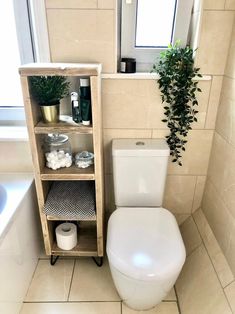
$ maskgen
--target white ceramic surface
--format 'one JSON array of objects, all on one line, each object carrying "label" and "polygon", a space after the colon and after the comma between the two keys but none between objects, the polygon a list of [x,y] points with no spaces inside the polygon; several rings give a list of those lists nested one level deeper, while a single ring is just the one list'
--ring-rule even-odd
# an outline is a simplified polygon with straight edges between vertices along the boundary
[{"label": "white ceramic surface", "polygon": [[136,207],[147,206],[161,206],[163,201],[163,196],[166,178],[169,152],[169,148],[164,140],[136,139],[114,139],[112,147],[113,163],[114,189],[115,199],[115,203],[117,207],[132,206]]},{"label": "white ceramic surface", "polygon": [[108,223],[107,246],[107,254],[113,279],[118,292],[123,301],[130,307],[137,310],[147,310],[160,303],[172,288],[184,264],[186,255],[185,249],[177,223],[174,217],[168,210],[158,207],[162,205],[167,169],[169,150],[164,140],[156,140],[121,139],[113,141],[112,149],[115,203],[118,208],[111,216]]}]

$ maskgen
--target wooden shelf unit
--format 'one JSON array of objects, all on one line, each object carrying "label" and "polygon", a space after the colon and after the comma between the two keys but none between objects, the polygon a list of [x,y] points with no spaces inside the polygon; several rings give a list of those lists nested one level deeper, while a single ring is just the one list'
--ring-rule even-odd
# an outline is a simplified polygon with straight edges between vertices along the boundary
[{"label": "wooden shelf unit", "polygon": [[[36,188],[45,247],[46,255],[81,256],[97,256],[102,257],[104,254],[104,238],[103,234],[104,204],[103,165],[102,126],[101,101],[101,64],[78,64],[56,63],[35,63],[21,66],[19,70],[24,100],[25,111],[34,168]],[[54,124],[47,124],[43,123],[40,111],[40,107],[35,103],[30,94],[29,81],[29,76],[42,76],[45,75],[60,75],[70,77],[90,77],[91,95],[92,125],[88,126],[78,125],[64,121]],[[69,181],[83,180],[81,181],[94,180],[95,184],[95,192],[96,218],[91,221],[96,224],[91,228],[83,227],[78,229],[78,245],[73,249],[69,251],[64,251],[57,247],[55,239],[55,224],[61,223],[64,218],[46,215],[43,210],[52,182],[60,180]],[[57,170],[48,169],[45,165],[45,159],[42,147],[40,136],[49,133],[70,133],[76,136],[87,134],[93,138],[94,166],[83,169],[78,168],[74,165],[68,168],[61,168]],[[65,221],[70,221],[67,217]],[[71,221],[76,220],[71,217]]]}]

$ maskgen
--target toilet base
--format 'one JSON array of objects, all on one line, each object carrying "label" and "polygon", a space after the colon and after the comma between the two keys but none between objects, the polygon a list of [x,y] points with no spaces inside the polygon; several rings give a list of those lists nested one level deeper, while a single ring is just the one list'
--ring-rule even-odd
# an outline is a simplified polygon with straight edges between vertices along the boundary
[{"label": "toilet base", "polygon": [[127,306],[135,310],[148,310],[154,307],[162,301],[167,295],[174,285],[177,278],[172,278],[169,280],[164,280],[164,283],[160,281],[143,281],[130,278],[121,273],[115,268],[110,264],[110,268],[113,280],[117,290],[120,297]]}]

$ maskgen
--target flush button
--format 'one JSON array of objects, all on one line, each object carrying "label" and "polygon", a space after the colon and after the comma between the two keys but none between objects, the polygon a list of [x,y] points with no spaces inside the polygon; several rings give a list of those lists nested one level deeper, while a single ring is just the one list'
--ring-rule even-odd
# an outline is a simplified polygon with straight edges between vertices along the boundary
[{"label": "flush button", "polygon": [[139,141],[135,143],[137,144],[135,145],[141,146],[145,145],[145,143],[141,141]]}]

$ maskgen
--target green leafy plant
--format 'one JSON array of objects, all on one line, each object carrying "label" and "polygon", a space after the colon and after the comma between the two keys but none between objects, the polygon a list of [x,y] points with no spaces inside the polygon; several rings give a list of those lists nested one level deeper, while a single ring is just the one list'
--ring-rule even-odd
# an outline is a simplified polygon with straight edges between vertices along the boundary
[{"label": "green leafy plant", "polygon": [[170,153],[173,162],[177,162],[181,166],[182,151],[185,151],[185,145],[187,142],[186,138],[188,133],[192,128],[191,126],[194,121],[197,121],[196,114],[199,112],[194,108],[199,105],[195,94],[202,91],[198,86],[198,81],[194,78],[203,76],[199,72],[199,68],[194,67],[193,50],[189,47],[182,48],[178,42],[174,45],[169,45],[168,49],[161,53],[159,62],[155,63],[153,66],[152,72],[158,73],[160,78],[157,80],[161,93],[162,103],[165,103],[164,109],[166,118],[161,121],[165,122],[170,130],[170,134],[166,136],[167,143],[170,149]]},{"label": "green leafy plant", "polygon": [[69,88],[70,84],[64,76],[34,76],[30,77],[30,90],[33,97],[37,103],[41,106],[52,106],[58,104],[62,98],[66,97],[69,93]]}]

